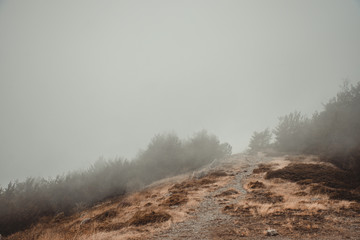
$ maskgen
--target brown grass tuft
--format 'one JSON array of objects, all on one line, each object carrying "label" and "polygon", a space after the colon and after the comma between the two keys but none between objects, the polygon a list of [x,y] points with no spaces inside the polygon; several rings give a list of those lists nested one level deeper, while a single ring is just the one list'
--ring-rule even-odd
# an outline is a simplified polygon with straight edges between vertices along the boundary
[{"label": "brown grass tuft", "polygon": [[207,176],[210,177],[216,177],[214,178],[221,177],[229,176],[228,175],[225,171],[221,170],[216,170],[218,171],[213,171],[208,174]]},{"label": "brown grass tuft", "polygon": [[292,163],[287,166],[281,169],[276,170],[272,171],[268,171],[265,177],[267,179],[279,178],[295,182],[301,185],[311,185],[311,194],[327,194],[331,199],[344,200],[352,200],[360,202],[360,193],[355,189],[359,186],[359,182],[355,181],[355,177],[350,173],[333,166],[326,164],[316,164],[296,163]]},{"label": "brown grass tuft", "polygon": [[113,218],[117,216],[117,212],[113,209],[109,209],[111,210],[108,210],[102,213],[95,216],[94,219],[94,220],[98,221],[102,222],[100,221],[105,221],[105,220]]},{"label": "brown grass tuft", "polygon": [[297,191],[299,192],[295,192],[294,195],[297,196],[306,196],[309,194],[303,191]]},{"label": "brown grass tuft", "polygon": [[253,174],[257,174],[266,172],[270,170],[271,169],[271,165],[265,164],[260,164],[257,166],[259,167],[253,170]]},{"label": "brown grass tuft", "polygon": [[134,216],[128,221],[129,225],[139,226],[154,223],[158,223],[168,221],[171,217],[172,216],[163,211],[157,211],[159,212],[151,211],[152,212],[144,211],[139,211],[134,214]]},{"label": "brown grass tuft", "polygon": [[282,169],[277,170],[273,171],[268,171],[265,178],[267,179],[278,178],[289,180],[293,182],[299,182],[303,184],[312,183],[324,183],[325,186],[336,188],[343,188],[350,189],[354,187],[351,180],[347,172],[335,167],[323,164],[314,164],[296,163],[292,163]]},{"label": "brown grass tuft", "polygon": [[277,195],[268,191],[258,190],[250,193],[249,192],[249,196],[254,202],[263,203],[261,204],[270,203],[274,204],[276,203],[283,202],[283,196]]},{"label": "brown grass tuft", "polygon": [[116,223],[104,224],[97,226],[96,229],[98,231],[103,231],[108,232],[113,231],[117,231],[125,227],[126,227],[126,223],[125,223],[119,222],[121,223]]},{"label": "brown grass tuft", "polygon": [[117,207],[119,208],[123,208],[132,206],[132,204],[130,202],[126,201],[121,201],[118,205]]},{"label": "brown grass tuft", "polygon": [[185,204],[188,200],[186,191],[182,193],[177,193],[173,194],[164,201],[161,205],[172,207],[170,206],[177,206]]},{"label": "brown grass tuft", "polygon": [[347,189],[338,189],[324,186],[321,184],[311,185],[311,194],[325,194],[329,196],[331,200],[332,199],[337,200],[342,200],[355,201],[360,202],[360,193],[355,191],[351,191]]},{"label": "brown grass tuft", "polygon": [[[277,159],[276,162],[272,161],[269,165],[272,169],[268,170],[268,174],[254,174],[248,178],[244,185],[244,189],[248,191],[246,197],[235,204],[228,204],[223,208],[223,212],[230,215],[235,219],[234,223],[237,228],[241,228],[248,229],[248,237],[258,237],[267,228],[276,229],[280,236],[291,239],[327,239],[328,236],[336,236],[340,239],[345,238],[350,238],[357,239],[359,235],[358,221],[360,210],[360,202],[352,202],[342,199],[349,199],[354,200],[358,191],[354,188],[355,184],[348,182],[346,173],[330,164],[326,164],[312,160],[308,158],[296,160],[304,162],[296,163],[283,159]],[[256,182],[260,182],[264,184],[265,188],[256,188]],[[335,188],[329,186],[339,186],[345,188]],[[260,172],[266,167],[260,166]]]},{"label": "brown grass tuft", "polygon": [[351,203],[349,207],[349,209],[353,210],[355,212],[360,213],[360,203]]},{"label": "brown grass tuft", "polygon": [[235,195],[239,193],[237,190],[233,189],[229,189],[215,196],[216,197],[222,197],[226,196]]},{"label": "brown grass tuft", "polygon": [[249,188],[252,189],[258,189],[265,188],[265,186],[263,182],[256,181],[254,182],[250,182],[248,185]]},{"label": "brown grass tuft", "polygon": [[198,185],[206,185],[211,184],[217,182],[215,180],[208,178],[203,178],[198,181]]}]

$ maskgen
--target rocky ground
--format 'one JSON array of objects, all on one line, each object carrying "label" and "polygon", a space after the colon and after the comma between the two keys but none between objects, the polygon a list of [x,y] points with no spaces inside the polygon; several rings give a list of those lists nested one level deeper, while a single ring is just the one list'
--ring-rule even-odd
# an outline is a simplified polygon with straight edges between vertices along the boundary
[{"label": "rocky ground", "polygon": [[228,234],[221,231],[222,226],[230,226],[234,224],[233,217],[223,211],[225,202],[227,204],[233,204],[238,202],[245,197],[246,191],[243,187],[244,181],[252,172],[255,167],[260,163],[269,161],[269,158],[261,157],[254,157],[236,156],[225,161],[215,168],[213,169],[216,171],[233,169],[229,174],[234,176],[230,182],[219,188],[206,194],[195,211],[190,214],[189,218],[185,221],[174,224],[168,229],[158,234],[154,235],[152,239],[212,239],[216,238],[221,239],[225,239]]}]

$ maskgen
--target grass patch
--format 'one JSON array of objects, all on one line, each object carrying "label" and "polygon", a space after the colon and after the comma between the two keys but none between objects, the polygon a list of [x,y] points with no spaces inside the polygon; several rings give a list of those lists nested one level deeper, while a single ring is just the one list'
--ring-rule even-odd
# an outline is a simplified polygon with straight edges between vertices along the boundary
[{"label": "grass patch", "polygon": [[259,190],[255,190],[257,191],[251,191],[253,192],[249,193],[249,199],[250,197],[252,201],[264,204],[269,203],[273,204],[281,202],[283,202],[283,196],[277,195],[271,192],[267,191]]},{"label": "grass patch", "polygon": [[105,220],[113,218],[117,216],[117,212],[115,210],[111,209],[109,210],[108,210],[94,217],[94,220],[99,221],[105,221]]},{"label": "grass patch", "polygon": [[261,188],[259,189],[265,188],[265,186],[263,182],[256,181],[254,182],[250,182],[248,185],[249,188],[252,189],[257,189]]},{"label": "grass patch", "polygon": [[164,222],[169,220],[171,217],[172,216],[167,213],[162,211],[155,212],[155,211],[148,212],[146,211],[138,211],[138,212],[134,214],[134,215],[129,221],[129,225],[138,226],[147,225],[147,224]]},{"label": "grass patch", "polygon": [[185,192],[181,192],[183,193],[177,193],[173,194],[162,203],[162,205],[169,206],[169,207],[174,206],[179,206],[185,204],[187,201],[188,203],[187,193]]},{"label": "grass patch", "polygon": [[253,170],[253,174],[257,174],[267,172],[271,170],[271,165],[265,164],[260,164],[257,166],[259,167]]},{"label": "grass patch", "polygon": [[226,196],[235,195],[239,193],[237,190],[233,189],[229,189],[215,196],[216,197],[222,197]]},{"label": "grass patch", "polygon": [[293,163],[281,169],[272,171],[273,170],[268,171],[265,177],[267,179],[279,178],[295,182],[301,185],[311,185],[311,194],[327,194],[331,199],[355,201],[360,201],[359,182],[351,173],[330,165],[320,164]]}]

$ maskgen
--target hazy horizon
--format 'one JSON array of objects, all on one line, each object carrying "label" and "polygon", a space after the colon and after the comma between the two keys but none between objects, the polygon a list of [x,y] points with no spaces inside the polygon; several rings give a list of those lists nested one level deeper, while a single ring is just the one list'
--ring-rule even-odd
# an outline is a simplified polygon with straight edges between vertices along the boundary
[{"label": "hazy horizon", "polygon": [[321,110],[324,103],[334,96],[345,79],[355,82],[360,81],[360,1],[323,0],[317,1],[164,1],[0,1],[0,185],[5,186],[11,180],[34,176],[46,177],[88,167],[100,157],[111,159],[118,157],[133,158],[140,149],[144,149],[155,134],[166,132],[175,132],[183,139],[203,129],[218,136],[221,141],[230,143],[235,153],[245,149],[253,132],[274,127],[280,116],[296,110],[308,115]]}]

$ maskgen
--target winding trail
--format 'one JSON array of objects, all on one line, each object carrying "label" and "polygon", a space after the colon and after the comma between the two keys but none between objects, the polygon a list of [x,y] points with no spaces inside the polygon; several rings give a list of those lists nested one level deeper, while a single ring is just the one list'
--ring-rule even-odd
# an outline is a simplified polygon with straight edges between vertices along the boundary
[{"label": "winding trail", "polygon": [[240,194],[235,198],[225,204],[231,204],[239,201],[240,199],[245,197],[246,191],[243,187],[243,182],[252,172],[254,168],[256,168],[259,163],[269,162],[270,158],[260,157],[262,156],[256,157],[241,155],[237,155],[223,161],[210,170],[231,169],[236,166],[237,171],[234,172],[235,176],[233,180],[228,184],[214,191],[207,194],[194,212],[190,214],[192,216],[183,222],[175,223],[168,229],[154,236],[150,239],[174,240],[175,239],[218,239],[213,236],[213,230],[217,227],[234,224],[231,216],[223,213],[222,210],[225,205],[215,196],[229,189],[236,189]]}]

